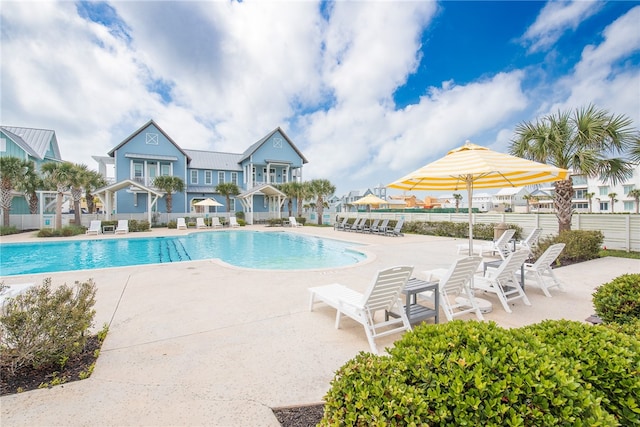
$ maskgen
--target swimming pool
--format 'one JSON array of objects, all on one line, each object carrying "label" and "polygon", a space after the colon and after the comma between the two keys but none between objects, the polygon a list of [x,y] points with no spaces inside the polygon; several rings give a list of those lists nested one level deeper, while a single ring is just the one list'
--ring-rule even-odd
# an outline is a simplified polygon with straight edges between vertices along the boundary
[{"label": "swimming pool", "polygon": [[128,266],[218,258],[227,263],[244,268],[283,270],[318,269],[353,265],[365,259],[365,255],[350,248],[358,244],[283,232],[227,231],[193,233],[185,236],[143,238],[97,239],[33,243],[13,243],[0,245],[0,276],[5,276]]}]

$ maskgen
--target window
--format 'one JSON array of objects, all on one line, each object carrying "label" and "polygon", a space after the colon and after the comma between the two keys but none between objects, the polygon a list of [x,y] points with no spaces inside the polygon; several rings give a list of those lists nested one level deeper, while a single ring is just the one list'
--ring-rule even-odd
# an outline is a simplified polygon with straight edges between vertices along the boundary
[{"label": "window", "polygon": [[588,198],[586,196],[587,190],[585,189],[576,189],[574,192],[574,199],[584,199]]},{"label": "window", "polygon": [[231,175],[231,183],[238,185],[238,176],[237,172],[232,172]]},{"label": "window", "polygon": [[609,193],[609,186],[603,186],[599,187],[599,195],[607,197]]},{"label": "window", "polygon": [[171,165],[167,163],[162,163],[160,169],[160,175],[163,176],[170,176],[171,174]]},{"label": "window", "polygon": [[204,171],[204,181],[205,185],[212,185],[213,183],[213,172],[209,170],[205,170],[207,171]]},{"label": "window", "polygon": [[225,176],[224,172],[218,172],[218,183],[221,184],[225,182]]},{"label": "window", "polygon": [[154,133],[146,133],[145,136],[145,143],[149,145],[158,145],[158,134]]},{"label": "window", "polygon": [[142,183],[144,178],[144,164],[142,163],[134,163],[133,166],[133,179],[134,181]]},{"label": "window", "polygon": [[6,152],[6,139],[4,138],[0,138],[0,152]]},{"label": "window", "polygon": [[623,191],[624,195],[630,194],[628,193],[633,190],[634,190],[635,186],[636,185],[630,184],[632,185],[624,185],[623,187]]},{"label": "window", "polygon": [[602,211],[608,211],[609,209],[609,202],[607,202],[601,201],[599,204],[599,210]]},{"label": "window", "polygon": [[624,201],[624,206],[623,210],[627,212],[635,212],[635,201]]},{"label": "window", "polygon": [[252,183],[255,183],[256,181],[256,169],[254,166],[252,169]]},{"label": "window", "polygon": [[582,175],[575,175],[573,176],[572,177],[572,182],[574,186],[586,186],[587,184],[587,180],[586,176]]},{"label": "window", "polygon": [[235,200],[236,199],[232,198],[230,200],[229,212],[235,212]]},{"label": "window", "polygon": [[573,205],[573,209],[580,210],[588,210],[589,206],[588,203],[574,203]]},{"label": "window", "polygon": [[198,171],[196,170],[191,170],[190,173],[190,183],[193,184],[198,184]]}]

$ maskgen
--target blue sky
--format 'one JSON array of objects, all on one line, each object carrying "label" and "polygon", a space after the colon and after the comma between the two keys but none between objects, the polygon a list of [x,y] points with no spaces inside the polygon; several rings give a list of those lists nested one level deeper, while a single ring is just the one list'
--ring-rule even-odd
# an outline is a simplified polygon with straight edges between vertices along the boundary
[{"label": "blue sky", "polygon": [[96,167],[91,155],[103,155],[152,118],[183,148],[240,152],[280,125],[309,160],[303,179],[326,178],[336,185],[338,195],[388,183],[434,160],[466,140],[506,152],[516,124],[562,109],[571,109],[591,104],[630,116],[638,128],[640,118],[640,2],[426,1],[315,2],[311,1],[138,1],[92,2],[50,1],[40,2],[4,0],[0,12],[3,59],[0,66],[2,125],[55,129],[64,159]]}]

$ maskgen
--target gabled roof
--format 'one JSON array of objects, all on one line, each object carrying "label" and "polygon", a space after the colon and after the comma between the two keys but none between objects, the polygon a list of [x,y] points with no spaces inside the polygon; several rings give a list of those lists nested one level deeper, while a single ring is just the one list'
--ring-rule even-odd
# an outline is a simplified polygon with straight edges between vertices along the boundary
[{"label": "gabled roof", "polygon": [[242,153],[239,163],[250,157],[256,151],[273,135],[278,132],[284,137],[289,144],[295,151],[299,155],[303,162],[303,164],[308,163],[307,159],[303,155],[289,138],[280,127],[279,127],[274,130],[258,141],[250,146],[249,148]]},{"label": "gabled roof", "polygon": [[1,129],[12,141],[31,156],[43,161],[50,147],[54,154],[53,160],[61,160],[61,157],[55,133],[53,130],[40,129],[6,126],[2,126]]},{"label": "gabled roof", "polygon": [[126,144],[132,139],[141,133],[148,127],[151,125],[154,125],[162,135],[178,149],[187,159],[187,163],[191,163],[191,158],[163,129],[158,126],[152,118],[145,124],[133,133],[114,148],[108,152],[109,157],[114,157],[116,151]]},{"label": "gabled roof", "polygon": [[262,184],[251,189],[247,191],[240,193],[235,197],[240,199],[247,198],[256,194],[261,194],[269,196],[280,196],[286,198],[285,194],[276,188],[271,185],[267,184]]},{"label": "gabled roof", "polygon": [[210,170],[217,170],[222,171],[226,170],[233,171],[242,171],[240,161],[242,154],[227,153],[206,151],[185,149],[184,151],[191,157],[190,167],[195,169]]}]

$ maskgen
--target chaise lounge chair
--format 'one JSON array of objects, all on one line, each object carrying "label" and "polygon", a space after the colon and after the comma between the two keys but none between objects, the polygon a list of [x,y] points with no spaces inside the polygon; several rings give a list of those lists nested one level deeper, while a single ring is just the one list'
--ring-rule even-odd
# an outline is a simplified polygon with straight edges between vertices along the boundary
[{"label": "chaise lounge chair", "polygon": [[237,222],[237,218],[235,216],[231,216],[229,219],[229,223],[230,227],[239,227],[239,223]]},{"label": "chaise lounge chair", "polygon": [[[471,281],[479,266],[482,261],[482,257],[474,256],[459,259],[454,262],[449,269],[441,269],[425,271],[428,281],[439,281],[439,285],[438,289],[440,296],[439,303],[443,310],[448,321],[452,321],[455,317],[470,313],[474,313],[478,320],[484,320],[481,310],[473,294],[471,287]],[[421,299],[433,300],[433,293],[421,293],[417,295]]]},{"label": "chaise lounge chair", "polygon": [[398,220],[395,226],[392,230],[387,230],[384,235],[395,236],[404,236],[404,235],[401,231],[404,223],[404,219],[399,219],[401,220]]},{"label": "chaise lounge chair", "polygon": [[547,297],[552,297],[548,290],[553,287],[557,287],[564,292],[564,288],[562,284],[557,278],[553,272],[552,265],[565,247],[565,243],[559,243],[549,246],[547,249],[538,259],[535,263],[524,263],[525,277],[533,276],[539,286]]},{"label": "chaise lounge chair", "polygon": [[185,219],[186,218],[177,218],[177,224],[176,228],[179,230],[182,229],[187,229],[187,225]]},{"label": "chaise lounge chair", "polygon": [[118,223],[117,227],[115,230],[115,234],[124,233],[126,233],[125,234],[129,232],[128,220],[119,220]]},{"label": "chaise lounge chair", "polygon": [[102,232],[101,227],[101,221],[99,220],[92,220],[89,227],[86,232],[87,235],[92,234],[98,235]]},{"label": "chaise lounge chair", "polygon": [[370,225],[365,225],[362,230],[362,232],[366,232],[371,233],[371,230],[378,227],[381,220],[377,219]]},{"label": "chaise lounge chair", "polygon": [[204,220],[204,218],[199,217],[197,218],[196,219],[196,228],[200,229],[204,228],[208,228]]},{"label": "chaise lounge chair", "polygon": [[384,219],[381,225],[379,226],[372,226],[370,232],[372,233],[381,234],[385,234],[387,230],[389,221],[389,219]]},{"label": "chaise lounge chair", "polygon": [[221,228],[223,227],[219,219],[219,218],[214,216],[214,217],[211,218],[211,226],[214,228]]},{"label": "chaise lounge chair", "polygon": [[296,218],[292,216],[293,217],[289,217],[289,225],[292,227],[301,227],[304,225],[297,223],[297,222]]},{"label": "chaise lounge chair", "polygon": [[334,230],[345,230],[345,226],[349,225],[347,224],[348,218],[346,217],[344,217],[341,223],[336,222],[334,225]]},{"label": "chaise lounge chair", "polygon": [[[376,338],[411,329],[410,323],[406,315],[400,295],[413,271],[413,266],[398,266],[379,271],[374,281],[363,294],[339,284],[332,284],[324,286],[309,288],[310,296],[310,311],[313,311],[315,300],[323,302],[337,310],[335,327],[339,328],[342,314],[350,317],[363,325],[372,353],[377,354]],[[377,322],[374,319],[375,312],[384,310],[398,313],[399,317]]]},{"label": "chaise lounge chair", "polygon": [[[493,256],[497,252],[502,260],[506,259],[512,251],[510,242],[514,235],[516,230],[512,229],[506,229],[503,233],[497,240],[485,243],[479,246],[473,246],[473,253],[476,253],[482,257],[486,251]],[[468,243],[457,245],[457,253],[466,253],[469,247]]]},{"label": "chaise lounge chair", "polygon": [[516,274],[529,256],[529,252],[525,249],[521,249],[508,256],[506,260],[502,262],[497,269],[488,268],[483,277],[477,276],[474,277],[474,289],[488,292],[496,294],[506,312],[513,313],[509,306],[509,302],[522,299],[525,305],[531,305],[518,280]]},{"label": "chaise lounge chair", "polygon": [[529,250],[530,254],[532,252],[532,248],[537,244],[542,231],[543,230],[539,228],[534,228],[531,232],[525,239],[517,243],[515,248],[520,249],[524,248]]}]

